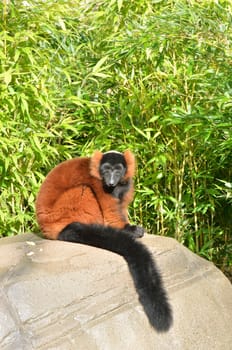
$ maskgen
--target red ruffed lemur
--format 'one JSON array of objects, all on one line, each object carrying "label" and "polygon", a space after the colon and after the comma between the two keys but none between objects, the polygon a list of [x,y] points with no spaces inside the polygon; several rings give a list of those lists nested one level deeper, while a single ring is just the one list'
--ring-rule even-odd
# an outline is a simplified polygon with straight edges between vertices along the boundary
[{"label": "red ruffed lemur", "polygon": [[36,214],[39,225],[45,237],[51,239],[55,239],[84,244],[108,250],[121,255],[126,261],[141,303],[151,325],[158,331],[167,331],[172,323],[172,313],[159,271],[151,254],[145,245],[136,238],[143,236],[144,232],[142,227],[130,225],[127,212],[128,206],[133,198],[133,178],[135,170],[135,160],[133,154],[128,150],[123,153],[112,151],[104,153],[97,151],[90,157],[77,158],[65,161],[57,166],[48,174],[39,191],[36,202]]}]

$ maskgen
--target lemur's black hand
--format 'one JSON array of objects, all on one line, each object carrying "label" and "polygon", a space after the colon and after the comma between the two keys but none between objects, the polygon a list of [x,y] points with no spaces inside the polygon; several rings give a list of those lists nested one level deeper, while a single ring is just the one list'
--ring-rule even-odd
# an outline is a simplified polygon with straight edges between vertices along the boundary
[{"label": "lemur's black hand", "polygon": [[143,227],[134,225],[126,224],[124,228],[125,231],[129,232],[134,234],[136,238],[140,238],[143,237],[144,233],[145,233],[145,229]]}]

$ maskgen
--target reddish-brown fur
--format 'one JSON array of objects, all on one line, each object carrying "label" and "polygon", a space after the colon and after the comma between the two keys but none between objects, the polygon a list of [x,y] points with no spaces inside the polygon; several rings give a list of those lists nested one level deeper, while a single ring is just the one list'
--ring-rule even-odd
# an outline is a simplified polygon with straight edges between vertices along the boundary
[{"label": "reddish-brown fur", "polygon": [[[124,196],[122,201],[103,191],[102,182],[99,171],[100,162],[103,154],[97,150],[91,158],[77,158],[65,161],[54,168],[47,176],[40,189],[36,202],[36,210],[37,220],[42,231],[45,237],[52,239],[56,239],[63,228],[73,222],[78,222],[86,224],[97,224],[108,225],[119,229],[123,228],[128,222],[127,208],[133,197],[133,186],[132,182],[129,190]],[[125,151],[124,154],[127,166],[127,171],[124,178],[126,180],[131,180],[134,174],[135,166],[135,162],[133,154],[129,151]]]}]

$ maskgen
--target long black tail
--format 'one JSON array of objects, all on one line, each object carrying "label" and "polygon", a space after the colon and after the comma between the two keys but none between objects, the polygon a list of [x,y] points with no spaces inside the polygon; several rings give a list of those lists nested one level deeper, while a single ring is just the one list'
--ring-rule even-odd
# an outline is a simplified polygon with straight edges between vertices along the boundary
[{"label": "long black tail", "polygon": [[150,323],[157,331],[162,332],[167,331],[170,327],[172,323],[172,313],[165,290],[164,289],[161,277],[153,258],[147,247],[135,238],[133,234],[125,231],[99,225],[87,225],[74,222],[64,228],[59,235],[58,240],[80,243],[108,250],[118,254],[124,257],[128,264],[131,275],[141,303],[148,318]]}]

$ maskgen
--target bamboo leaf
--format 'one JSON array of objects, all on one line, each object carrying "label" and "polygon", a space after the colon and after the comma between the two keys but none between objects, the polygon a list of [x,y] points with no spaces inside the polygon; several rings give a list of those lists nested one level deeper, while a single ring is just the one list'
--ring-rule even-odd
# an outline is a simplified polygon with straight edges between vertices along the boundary
[{"label": "bamboo leaf", "polygon": [[120,12],[123,4],[123,0],[117,0],[118,10]]},{"label": "bamboo leaf", "polygon": [[108,56],[104,56],[106,57],[102,57],[93,68],[92,70],[92,74],[96,74],[101,70],[105,68],[103,67],[102,67],[108,58]]},{"label": "bamboo leaf", "polygon": [[12,77],[12,69],[10,69],[6,71],[1,74],[0,76],[3,80],[4,82],[7,86],[11,83]]}]

